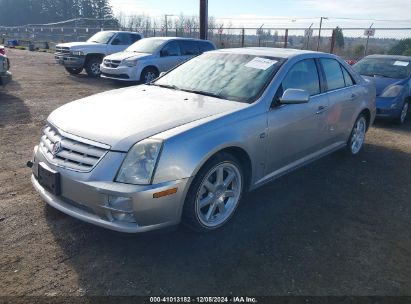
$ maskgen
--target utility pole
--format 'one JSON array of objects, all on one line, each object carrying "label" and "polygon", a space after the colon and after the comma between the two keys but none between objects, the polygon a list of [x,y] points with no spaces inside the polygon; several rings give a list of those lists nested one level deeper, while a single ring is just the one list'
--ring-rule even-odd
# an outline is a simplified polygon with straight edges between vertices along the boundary
[{"label": "utility pole", "polygon": [[174,15],[166,14],[165,15],[165,35],[167,38],[168,34],[168,18],[169,16],[173,16]]},{"label": "utility pole", "polygon": [[309,47],[309,43],[311,35],[311,28],[313,25],[313,24],[312,22],[309,28],[308,28],[307,43],[307,48],[306,48],[308,51]]},{"label": "utility pole", "polygon": [[[368,32],[366,43],[366,46],[364,52],[364,58],[367,54],[368,48],[369,39],[370,35],[370,32]],[[372,23],[369,28],[370,29],[371,29],[374,23]]]},{"label": "utility pole", "polygon": [[323,19],[328,20],[328,18],[326,17],[321,17],[320,20],[319,33],[318,38],[317,47],[316,51],[319,51],[320,42],[321,38],[321,34],[322,24]]},{"label": "utility pole", "polygon": [[208,0],[200,0],[200,15],[199,13],[200,19],[200,39],[205,40],[209,39],[208,38]]}]

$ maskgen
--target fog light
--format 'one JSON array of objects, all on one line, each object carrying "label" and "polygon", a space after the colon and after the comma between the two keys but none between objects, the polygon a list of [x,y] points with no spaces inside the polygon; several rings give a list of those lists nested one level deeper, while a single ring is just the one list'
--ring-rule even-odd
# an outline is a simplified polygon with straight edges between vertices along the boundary
[{"label": "fog light", "polygon": [[108,195],[108,201],[106,206],[103,206],[103,208],[109,211],[113,219],[119,221],[134,223],[136,222],[132,206],[132,202],[131,198],[123,197],[112,196]]}]

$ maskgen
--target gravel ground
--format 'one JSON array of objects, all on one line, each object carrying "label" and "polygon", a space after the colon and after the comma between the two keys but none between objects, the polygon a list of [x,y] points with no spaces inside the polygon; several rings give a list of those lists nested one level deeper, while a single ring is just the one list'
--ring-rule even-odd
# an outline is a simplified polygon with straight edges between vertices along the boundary
[{"label": "gravel ground", "polygon": [[366,146],[359,157],[351,158],[339,152],[329,156],[246,195],[233,221],[216,233],[201,235],[179,228],[174,232],[139,235],[121,234],[87,224],[65,215],[45,204],[31,187],[29,170],[25,165],[39,139],[41,128],[48,114],[54,109],[70,101],[96,93],[120,87],[118,84],[100,79],[90,79],[83,75],[76,77],[70,76],[60,67],[53,63],[53,55],[8,49],[15,81],[0,92],[0,296],[35,295],[220,295],[411,295],[411,121],[401,127],[386,123],[377,123],[368,133]]}]

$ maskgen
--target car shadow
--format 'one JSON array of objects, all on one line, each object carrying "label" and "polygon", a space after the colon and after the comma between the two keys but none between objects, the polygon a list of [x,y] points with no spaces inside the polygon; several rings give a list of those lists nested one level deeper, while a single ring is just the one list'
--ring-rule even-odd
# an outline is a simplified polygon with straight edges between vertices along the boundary
[{"label": "car shadow", "polygon": [[[23,124],[31,122],[31,115],[28,107],[27,107],[22,99],[13,95],[6,89],[0,87],[0,128],[8,125]],[[19,87],[18,83],[13,82],[9,86],[13,85],[13,90]]]},{"label": "car shadow", "polygon": [[245,195],[231,223],[215,232],[199,235],[180,226],[175,232],[134,235],[117,233],[87,224],[65,215],[50,207],[45,207],[45,217],[55,239],[66,255],[64,261],[76,271],[81,288],[89,295],[247,295],[394,295],[406,293],[409,279],[408,265],[410,252],[411,210],[409,203],[411,188],[407,187],[395,192],[398,181],[411,181],[411,170],[397,170],[399,163],[403,168],[411,167],[411,154],[374,145],[367,145],[358,157],[350,157],[339,151]]},{"label": "car shadow", "polygon": [[401,132],[411,132],[411,111],[408,115],[407,120],[401,125],[395,122],[396,121],[386,120],[376,120],[374,123],[373,127],[379,128],[380,129],[384,129],[392,131]]},{"label": "car shadow", "polygon": [[77,82],[81,84],[89,84],[94,86],[105,87],[103,88],[113,89],[137,85],[140,83],[128,82],[123,82],[104,78],[98,77],[94,78],[89,76],[83,72],[84,73],[82,73],[78,75],[71,75],[67,74],[67,78],[73,81]]}]

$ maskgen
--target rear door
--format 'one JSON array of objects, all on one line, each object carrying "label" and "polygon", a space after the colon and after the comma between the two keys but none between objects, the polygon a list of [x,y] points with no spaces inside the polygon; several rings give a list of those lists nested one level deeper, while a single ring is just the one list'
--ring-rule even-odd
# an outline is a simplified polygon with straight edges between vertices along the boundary
[{"label": "rear door", "polygon": [[325,81],[327,94],[329,99],[329,103],[330,109],[326,119],[327,139],[329,144],[346,141],[351,132],[353,119],[355,119],[356,110],[363,93],[363,90],[361,86],[356,85],[354,79],[350,74],[337,60],[330,58],[321,58],[319,61],[321,65]]},{"label": "rear door", "polygon": [[180,40],[179,42],[181,50],[181,53],[182,57],[180,58],[180,62],[183,62],[188,60],[200,54],[200,52],[199,43],[196,41],[184,40]]},{"label": "rear door", "polygon": [[320,83],[320,77],[317,65],[314,59],[304,59],[295,64],[289,71],[284,78],[275,98],[276,99],[282,96],[283,92],[288,89],[302,89],[310,93],[310,102],[302,104],[290,104],[284,105],[278,104],[273,106],[268,113],[269,144],[266,163],[267,169],[267,175],[277,175],[289,167],[293,167],[299,162],[303,162],[308,158],[312,157],[314,153],[325,147],[324,136],[325,116],[328,109],[328,100],[326,94],[322,94]]}]

